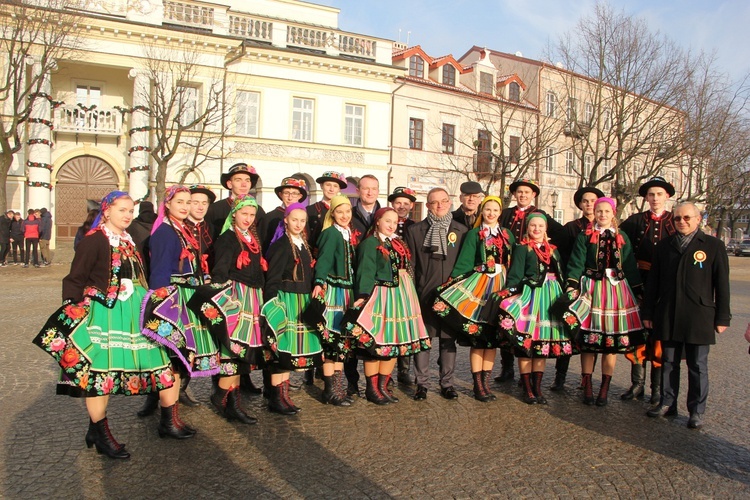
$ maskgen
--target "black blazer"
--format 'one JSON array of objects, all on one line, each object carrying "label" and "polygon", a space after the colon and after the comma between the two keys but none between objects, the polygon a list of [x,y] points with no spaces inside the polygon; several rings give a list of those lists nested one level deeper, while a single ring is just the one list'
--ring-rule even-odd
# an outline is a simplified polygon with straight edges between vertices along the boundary
[{"label": "black blazer", "polygon": [[[442,331],[447,328],[433,312],[432,307],[436,297],[436,289],[450,278],[452,272],[459,254],[460,248],[468,228],[455,220],[451,222],[448,232],[447,255],[445,259],[440,256],[434,256],[423,244],[430,225],[426,219],[409,226],[405,231],[405,240],[411,253],[411,261],[415,276],[415,286],[419,297],[423,320],[431,337],[443,336],[450,337],[447,332]],[[451,244],[452,235],[455,235],[455,242]]]},{"label": "black blazer", "polygon": [[728,257],[723,241],[699,231],[682,254],[679,250],[677,235],[673,235],[659,242],[656,246],[641,313],[642,319],[653,321],[656,339],[704,345],[715,344],[715,326],[729,326],[731,318]]}]

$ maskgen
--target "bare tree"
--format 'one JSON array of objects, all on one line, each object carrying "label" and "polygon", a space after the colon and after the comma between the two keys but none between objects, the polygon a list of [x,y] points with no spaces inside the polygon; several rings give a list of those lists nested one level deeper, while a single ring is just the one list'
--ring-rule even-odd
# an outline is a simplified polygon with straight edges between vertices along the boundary
[{"label": "bare tree", "polygon": [[665,175],[667,170],[677,171],[682,161],[681,132],[684,127],[685,113],[677,108],[684,91],[687,67],[685,55],[675,43],[656,32],[651,31],[644,20],[628,16],[623,12],[616,12],[607,3],[597,3],[593,14],[582,18],[571,32],[562,36],[549,57],[562,62],[564,69],[558,69],[556,96],[564,111],[565,131],[577,159],[576,166],[580,186],[589,185],[594,186],[608,182],[621,207],[636,198],[638,185],[654,175]]},{"label": "bare tree", "polygon": [[82,45],[82,39],[76,27],[79,16],[74,9],[80,8],[82,2],[77,0],[45,0],[44,2],[14,1],[0,4],[0,111],[2,115],[0,123],[0,212],[4,213],[7,208],[6,184],[15,156],[24,147],[25,127],[31,121],[34,105],[40,100],[46,99],[51,101],[53,97],[43,92],[45,81],[57,65],[57,61],[76,58]]},{"label": "bare tree", "polygon": [[145,102],[151,121],[150,129],[151,137],[150,155],[155,163],[155,177],[157,201],[161,199],[166,189],[166,180],[170,162],[178,158],[186,167],[180,174],[179,183],[184,182],[189,175],[205,165],[225,157],[231,153],[224,145],[230,124],[228,118],[232,106],[226,104],[226,70],[223,63],[218,67],[210,61],[204,61],[199,50],[176,49],[152,44],[144,46],[144,69],[150,79],[150,86],[141,90],[140,102]]}]

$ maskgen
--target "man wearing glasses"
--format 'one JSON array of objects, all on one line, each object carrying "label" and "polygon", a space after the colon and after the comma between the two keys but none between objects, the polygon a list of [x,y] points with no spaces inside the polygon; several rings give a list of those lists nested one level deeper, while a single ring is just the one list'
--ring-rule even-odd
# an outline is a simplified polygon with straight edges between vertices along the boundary
[{"label": "man wearing glasses", "polygon": [[[620,229],[626,233],[632,244],[643,284],[647,283],[655,248],[658,243],[676,232],[673,220],[673,214],[666,209],[667,200],[676,193],[674,186],[661,177],[654,177],[639,188],[639,195],[646,199],[650,210],[632,215],[621,224]],[[639,346],[635,352],[625,354],[626,358],[631,361],[631,387],[620,397],[624,400],[643,399],[645,391],[646,362],[651,360],[651,405],[658,405],[661,394],[661,345],[650,335],[645,346]]]},{"label": "man wearing glasses", "polygon": [[[408,227],[405,232],[405,239],[411,253],[411,260],[414,271],[416,289],[419,297],[422,316],[431,338],[439,337],[439,378],[442,396],[448,400],[458,399],[458,394],[453,385],[453,380],[456,357],[456,343],[432,309],[436,294],[436,289],[448,280],[455,265],[463,239],[468,230],[467,226],[454,220],[451,210],[451,200],[448,192],[442,188],[434,188],[428,192],[427,201],[428,214],[425,219]],[[428,387],[430,350],[418,352],[414,357],[414,366],[417,388],[414,399],[418,401],[426,399]]]},{"label": "man wearing glasses", "polygon": [[478,215],[478,209],[484,197],[484,193],[481,186],[478,182],[465,182],[460,185],[460,194],[459,199],[461,204],[459,208],[452,213],[453,219],[470,229],[473,227]]},{"label": "man wearing glasses", "polygon": [[646,413],[650,417],[676,416],[677,412],[677,401],[680,379],[680,363],[684,354],[688,368],[688,383],[687,406],[690,415],[687,425],[690,429],[702,428],[708,390],[707,358],[710,346],[716,342],[716,333],[723,333],[730,324],[730,292],[728,259],[724,244],[718,239],[697,229],[702,217],[693,203],[684,203],[675,207],[673,219],[677,233],[663,240],[656,245],[641,313],[644,323],[662,343],[662,395],[659,403]]}]

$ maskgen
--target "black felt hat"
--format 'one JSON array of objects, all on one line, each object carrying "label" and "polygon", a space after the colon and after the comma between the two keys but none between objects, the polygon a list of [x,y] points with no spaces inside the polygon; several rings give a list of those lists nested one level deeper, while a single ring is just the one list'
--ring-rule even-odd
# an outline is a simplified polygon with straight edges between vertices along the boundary
[{"label": "black felt hat", "polygon": [[574,195],[574,203],[577,208],[582,200],[583,195],[587,193],[591,193],[595,194],[598,198],[605,197],[604,193],[600,190],[594,187],[584,187],[577,190]]},{"label": "black felt hat", "polygon": [[244,173],[248,174],[251,179],[251,186],[254,187],[259,179],[259,175],[256,171],[254,167],[245,163],[237,163],[231,167],[227,172],[222,174],[220,178],[220,181],[223,186],[228,189],[227,183],[235,174]]},{"label": "black felt hat", "polygon": [[391,195],[388,196],[388,202],[392,202],[396,199],[401,197],[409,199],[412,203],[416,201],[416,195],[415,191],[409,188],[405,187],[396,187]]},{"label": "black felt hat", "polygon": [[515,192],[519,187],[524,186],[530,187],[536,194],[538,197],[540,193],[540,189],[538,185],[533,181],[529,179],[520,179],[510,184],[509,189],[511,193],[515,193]]},{"label": "black felt hat", "polygon": [[460,192],[465,195],[478,194],[483,193],[483,190],[481,186],[478,182],[469,181],[461,184],[460,187]]},{"label": "black felt hat", "polygon": [[638,192],[640,196],[645,198],[649,189],[653,187],[660,187],[666,190],[666,191],[670,197],[674,196],[675,192],[674,186],[662,177],[654,177],[640,187]]}]

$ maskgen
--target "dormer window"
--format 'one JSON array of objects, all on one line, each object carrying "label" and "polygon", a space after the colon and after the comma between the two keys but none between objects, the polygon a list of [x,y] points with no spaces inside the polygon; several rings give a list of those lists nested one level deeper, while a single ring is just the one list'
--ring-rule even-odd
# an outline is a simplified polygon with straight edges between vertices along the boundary
[{"label": "dormer window", "polygon": [[490,95],[494,94],[493,89],[494,85],[493,84],[493,74],[485,72],[480,72],[480,92],[483,93],[490,94]]},{"label": "dormer window", "polygon": [[516,102],[520,102],[520,85],[515,82],[511,82],[508,87],[509,97],[508,95],[509,100]]},{"label": "dormer window", "polygon": [[424,61],[420,56],[415,55],[410,57],[409,62],[409,76],[420,78],[424,78]]},{"label": "dormer window", "polygon": [[455,67],[449,64],[443,65],[443,74],[442,83],[446,85],[455,86],[456,84],[456,71]]}]

